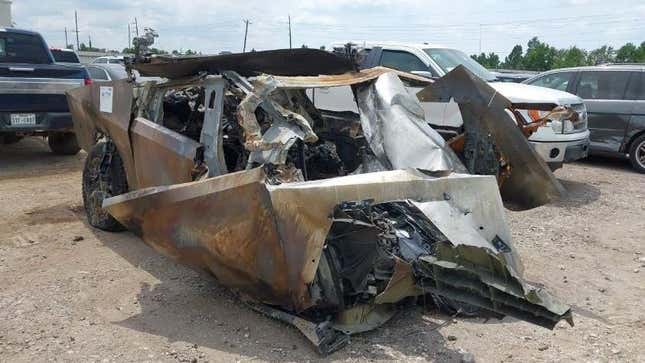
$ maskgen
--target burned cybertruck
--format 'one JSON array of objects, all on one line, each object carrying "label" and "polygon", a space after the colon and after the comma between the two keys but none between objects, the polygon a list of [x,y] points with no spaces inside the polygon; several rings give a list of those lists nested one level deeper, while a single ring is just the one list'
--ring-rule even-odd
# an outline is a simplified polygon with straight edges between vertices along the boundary
[{"label": "burned cybertruck", "polygon": [[[351,63],[321,51],[302,49],[179,59],[158,59],[132,65],[143,75],[168,78],[165,82],[140,84],[127,80],[95,84],[68,93],[79,143],[89,153],[83,173],[83,197],[90,225],[107,230],[129,229],[155,249],[186,264],[210,270],[221,284],[239,291],[254,309],[294,325],[325,355],[347,344],[349,335],[373,329],[390,319],[401,306],[423,296],[443,308],[502,317],[509,315],[552,329],[562,318],[571,321],[570,308],[555,301],[544,290],[523,281],[521,265],[506,224],[501,196],[520,207],[531,208],[558,196],[561,188],[542,160],[537,157],[507,112],[513,105],[462,67],[436,82],[382,67],[355,72]],[[418,100],[406,91],[401,80],[425,85],[419,97],[459,101],[467,124],[460,147],[453,148],[426,124]],[[307,96],[306,89],[351,85],[360,114],[335,113],[316,109]]]}]

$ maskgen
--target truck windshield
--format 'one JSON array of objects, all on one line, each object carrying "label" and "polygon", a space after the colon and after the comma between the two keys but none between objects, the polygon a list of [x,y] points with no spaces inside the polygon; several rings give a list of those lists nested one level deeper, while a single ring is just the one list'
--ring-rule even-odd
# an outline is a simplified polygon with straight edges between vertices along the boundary
[{"label": "truck windshield", "polygon": [[48,64],[52,63],[50,55],[42,39],[38,36],[27,34],[8,33],[0,33],[0,63],[18,63],[41,64]]},{"label": "truck windshield", "polygon": [[479,77],[487,81],[495,81],[496,77],[489,71],[463,52],[452,49],[431,48],[429,49],[423,49],[446,74],[459,65],[462,65]]}]

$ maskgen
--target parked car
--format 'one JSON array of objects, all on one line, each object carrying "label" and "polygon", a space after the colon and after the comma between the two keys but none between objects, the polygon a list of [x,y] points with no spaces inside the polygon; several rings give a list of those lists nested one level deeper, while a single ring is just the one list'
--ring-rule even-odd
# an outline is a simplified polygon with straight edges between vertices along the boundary
[{"label": "parked car", "polygon": [[645,64],[606,64],[608,65],[559,69],[543,73],[526,81],[524,83],[565,91],[576,94],[584,100],[589,114],[588,119],[591,143],[589,151],[593,154],[598,154],[622,157],[628,157],[635,170],[645,174]]},{"label": "parked car", "polygon": [[93,64],[124,64],[125,62],[124,57],[122,56],[103,56],[97,58],[92,61]]},{"label": "parked car", "polygon": [[75,51],[70,49],[52,48],[50,50],[54,58],[55,62],[60,63],[68,63],[77,64],[81,63],[79,58]]},{"label": "parked car", "polygon": [[[560,106],[572,107],[579,115],[578,120],[549,121],[530,136],[529,140],[534,148],[553,171],[563,166],[563,162],[570,162],[587,156],[589,137],[586,123],[586,111],[583,101],[575,95],[560,91],[514,83],[499,82],[494,75],[466,54],[458,50],[426,44],[392,43],[364,43],[353,47],[362,60],[361,68],[370,68],[380,65],[430,78],[437,78],[446,74],[459,65],[463,65],[473,73],[484,80],[519,108],[513,115],[520,124],[533,122],[543,117],[553,108]],[[421,103],[431,126],[447,138],[459,134],[463,126],[462,116],[457,103],[427,103]],[[343,98],[336,89],[332,95],[325,90],[316,90],[315,101],[317,107],[339,111],[354,111],[351,104],[341,100],[352,92],[347,89]],[[336,53],[347,52],[346,45],[341,44],[332,46]],[[418,92],[418,88],[410,87],[410,92]],[[537,109],[545,106],[550,106],[549,110]]]},{"label": "parked car", "polygon": [[91,78],[96,81],[108,81],[115,80],[124,79],[128,77],[125,67],[121,64],[115,64],[112,63],[108,64],[90,64],[86,66]]},{"label": "parked car", "polygon": [[505,82],[520,83],[539,74],[539,72],[531,71],[518,70],[496,69],[492,69],[491,72],[494,75],[498,82]]},{"label": "parked car", "polygon": [[87,70],[81,65],[56,63],[48,46],[40,34],[31,31],[8,28],[0,32],[0,136],[2,143],[10,143],[20,140],[23,136],[38,135],[47,136],[50,148],[54,153],[68,155],[77,153],[79,149],[73,130],[73,125],[65,94],[68,90],[91,83]]}]

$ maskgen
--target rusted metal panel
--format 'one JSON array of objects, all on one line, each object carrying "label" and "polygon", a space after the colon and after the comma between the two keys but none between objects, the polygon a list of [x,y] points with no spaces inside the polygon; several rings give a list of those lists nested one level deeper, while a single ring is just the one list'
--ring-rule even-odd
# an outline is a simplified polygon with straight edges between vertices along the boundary
[{"label": "rusted metal panel", "polygon": [[143,118],[136,118],[132,124],[131,133],[131,138],[134,162],[136,166],[137,187],[142,188],[154,186],[175,184],[193,181],[193,172],[198,151],[201,147],[199,143],[189,138]]},{"label": "rusted metal panel", "polygon": [[[131,188],[138,188],[137,180],[130,142],[129,131],[132,113],[133,95],[133,85],[128,79],[109,82],[98,82],[91,85],[77,88],[67,92],[68,102],[74,123],[74,129],[78,139],[80,147],[89,152],[91,148],[96,142],[96,134],[100,132],[110,137],[117,147],[120,153],[128,179],[129,184]],[[110,96],[101,97],[101,88],[105,92],[109,92]],[[101,111],[103,109],[111,112]],[[103,101],[103,108],[100,106]]]},{"label": "rusted metal panel", "polygon": [[448,102],[452,97],[459,105],[464,124],[471,123],[492,136],[498,148],[507,160],[510,165],[511,170],[506,181],[502,185],[501,192],[504,200],[512,202],[522,209],[540,206],[558,198],[564,194],[564,188],[557,180],[544,161],[537,154],[529,144],[516,123],[505,110],[513,110],[513,104],[489,85],[462,66],[459,66],[433,84],[420,91],[417,95],[421,101],[432,102]]},{"label": "rusted metal panel", "polygon": [[173,79],[193,75],[202,72],[216,74],[223,70],[234,71],[244,76],[250,76],[263,73],[276,75],[293,76],[301,76],[325,74],[336,74],[348,72],[354,69],[353,64],[347,59],[322,50],[302,48],[296,49],[285,49],[210,56],[186,57],[153,57],[149,63],[138,63],[133,66],[143,76],[165,77]]},{"label": "rusted metal panel", "polygon": [[115,218],[157,250],[182,262],[194,266],[209,269],[223,285],[239,289],[266,303],[278,305],[291,306],[291,287],[287,281],[288,270],[294,268],[286,260],[274,219],[270,196],[264,184],[264,174],[261,168],[235,173],[190,183],[143,189],[106,200],[104,206]]},{"label": "rusted metal panel", "polygon": [[324,74],[313,76],[305,76],[291,77],[277,76],[273,77],[277,82],[279,87],[285,89],[293,89],[314,88],[331,87],[346,86],[363,83],[374,80],[384,74],[389,73],[393,73],[405,80],[417,82],[423,85],[429,85],[433,83],[433,80],[412,74],[392,69],[385,67],[380,66],[372,68],[364,69],[357,72],[350,72],[336,75]]}]

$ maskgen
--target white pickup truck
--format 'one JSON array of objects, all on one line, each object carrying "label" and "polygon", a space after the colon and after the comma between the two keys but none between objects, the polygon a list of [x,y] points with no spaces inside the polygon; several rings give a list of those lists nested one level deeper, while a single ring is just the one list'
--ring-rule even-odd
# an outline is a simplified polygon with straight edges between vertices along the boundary
[{"label": "white pickup truck", "polygon": [[[537,105],[569,106],[579,113],[579,120],[552,121],[541,127],[529,138],[530,142],[547,163],[552,170],[560,168],[564,162],[570,162],[587,156],[589,144],[589,132],[587,128],[587,113],[583,100],[572,94],[551,89],[522,84],[497,82],[494,75],[461,51],[427,44],[389,43],[360,43],[356,50],[361,54],[363,68],[370,68],[379,65],[431,78],[441,77],[457,66],[462,65],[487,82],[514,104]],[[463,123],[457,103],[449,103],[422,103],[428,123],[446,138],[460,133]],[[333,111],[349,111],[356,112],[351,89],[338,87],[333,89],[318,89],[310,94],[317,108]],[[518,113],[528,122],[542,118],[548,112],[529,109],[518,109]],[[346,52],[346,45],[334,45],[334,50],[338,52]],[[410,87],[410,92],[418,92],[419,88]]]}]

